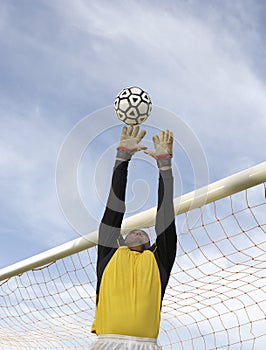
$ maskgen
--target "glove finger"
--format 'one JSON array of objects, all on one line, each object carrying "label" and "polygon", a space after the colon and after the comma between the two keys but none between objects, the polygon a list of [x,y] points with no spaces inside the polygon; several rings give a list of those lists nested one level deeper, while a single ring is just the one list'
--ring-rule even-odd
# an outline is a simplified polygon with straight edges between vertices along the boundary
[{"label": "glove finger", "polygon": [[137,141],[138,143],[143,139],[146,134],[146,130],[142,130],[138,136],[137,137]]},{"label": "glove finger", "polygon": [[124,140],[126,138],[127,134],[127,127],[125,126],[123,126],[121,133],[120,140]]},{"label": "glove finger", "polygon": [[172,144],[173,142],[173,132],[169,132],[169,140]]},{"label": "glove finger", "polygon": [[168,142],[169,142],[169,141],[170,135],[169,137],[170,133],[169,130],[166,130],[165,133],[165,141]]},{"label": "glove finger", "polygon": [[128,130],[127,135],[130,136],[132,135],[133,127],[132,125],[129,125],[127,129]]},{"label": "glove finger", "polygon": [[164,132],[162,129],[160,132],[160,142],[164,142]]},{"label": "glove finger", "polygon": [[139,151],[145,150],[148,148],[145,146],[139,145],[137,149]]},{"label": "glove finger", "polygon": [[132,137],[136,137],[139,131],[139,125],[134,125],[132,128]]},{"label": "glove finger", "polygon": [[165,143],[167,140],[167,130],[164,130],[163,133],[163,142]]},{"label": "glove finger", "polygon": [[152,151],[148,150],[144,150],[144,153],[154,158],[155,158],[154,153]]},{"label": "glove finger", "polygon": [[153,138],[154,145],[155,144],[159,144],[160,142],[158,135],[154,135]]}]

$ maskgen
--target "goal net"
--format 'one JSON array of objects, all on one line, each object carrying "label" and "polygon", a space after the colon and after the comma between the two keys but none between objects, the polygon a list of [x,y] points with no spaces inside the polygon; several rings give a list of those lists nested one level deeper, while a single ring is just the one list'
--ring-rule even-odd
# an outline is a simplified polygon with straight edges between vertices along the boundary
[{"label": "goal net", "polygon": [[[266,341],[265,330],[266,290],[265,286],[266,268],[266,223],[265,198],[266,162],[251,168],[210,185],[202,191],[189,193],[175,200],[175,206],[179,231],[179,248],[162,307],[159,341],[164,350],[176,349],[195,350],[209,349],[264,350]],[[95,232],[89,235],[55,248],[31,258],[0,270],[0,349],[87,349],[96,336],[89,332],[94,317],[96,276],[95,272],[96,256],[96,248],[92,243]],[[154,222],[154,209],[126,220],[134,222],[136,227],[140,227],[142,222]],[[199,220],[192,222],[189,215],[193,210]]]}]

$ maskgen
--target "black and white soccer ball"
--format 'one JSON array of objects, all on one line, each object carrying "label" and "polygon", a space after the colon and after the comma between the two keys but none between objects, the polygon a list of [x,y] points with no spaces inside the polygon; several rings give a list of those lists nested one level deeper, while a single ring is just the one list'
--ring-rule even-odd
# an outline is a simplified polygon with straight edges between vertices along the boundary
[{"label": "black and white soccer ball", "polygon": [[115,111],[119,120],[129,125],[134,125],[143,123],[149,116],[151,112],[152,108],[152,103],[150,98],[147,92],[142,89],[138,87],[130,87],[122,90],[115,99],[114,106]]}]

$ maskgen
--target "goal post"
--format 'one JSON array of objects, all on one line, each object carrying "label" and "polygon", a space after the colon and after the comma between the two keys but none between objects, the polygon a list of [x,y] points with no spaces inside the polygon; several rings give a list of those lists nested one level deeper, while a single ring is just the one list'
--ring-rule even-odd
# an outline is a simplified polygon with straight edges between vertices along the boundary
[{"label": "goal post", "polygon": [[[174,199],[174,207],[176,216],[196,208],[199,208],[206,204],[213,202],[241,191],[257,185],[266,181],[266,161],[259,164],[217,181],[211,184],[186,194]],[[88,234],[31,257],[22,261],[0,269],[0,281],[19,275],[29,270],[43,266],[65,257],[95,246],[97,240],[98,232],[97,230]],[[154,207],[130,217],[124,219],[122,226],[122,233],[126,234],[130,229],[154,226],[155,222],[155,217],[157,208]]]},{"label": "goal post", "polygon": [[[209,185],[174,199],[175,212],[178,217],[177,224],[184,223],[183,227],[178,229],[178,251],[162,304],[160,331],[158,341],[164,350],[186,349],[197,350],[264,350],[266,339],[265,301],[266,297],[266,179],[266,161],[250,168],[215,182]],[[20,349],[82,349],[87,350],[96,337],[89,331],[94,318],[96,289],[97,230],[89,234],[46,251],[0,270],[0,348],[7,350]],[[156,208],[152,208],[141,213],[123,220],[123,234],[132,228],[150,227],[154,231]],[[192,222],[189,218],[194,209],[197,215],[197,220]]]}]

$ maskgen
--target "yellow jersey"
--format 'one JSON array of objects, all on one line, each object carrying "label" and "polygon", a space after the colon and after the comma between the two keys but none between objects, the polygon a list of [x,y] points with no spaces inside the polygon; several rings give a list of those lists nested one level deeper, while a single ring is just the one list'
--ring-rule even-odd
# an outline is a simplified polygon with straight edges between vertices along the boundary
[{"label": "yellow jersey", "polygon": [[161,289],[160,274],[154,254],[150,250],[146,250],[141,253],[130,249],[125,246],[117,249],[104,270],[99,291],[99,296],[94,323],[91,330],[97,334],[117,334],[149,338],[157,338],[159,332],[161,300]]}]

